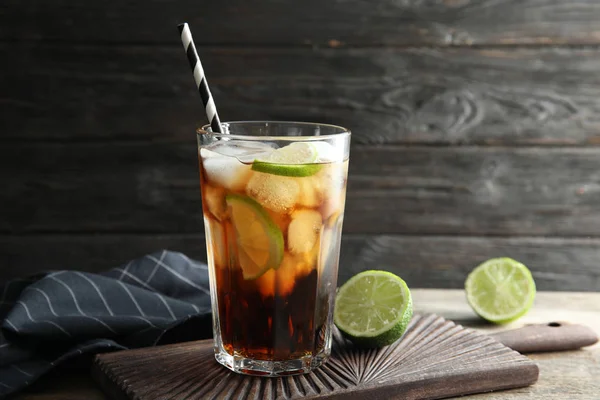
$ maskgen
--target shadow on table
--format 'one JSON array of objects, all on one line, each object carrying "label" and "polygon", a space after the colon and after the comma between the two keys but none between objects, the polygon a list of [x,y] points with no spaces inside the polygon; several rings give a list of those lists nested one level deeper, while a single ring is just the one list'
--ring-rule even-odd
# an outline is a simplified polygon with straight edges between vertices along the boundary
[{"label": "shadow on table", "polygon": [[468,328],[481,328],[486,327],[497,326],[480,318],[474,316],[472,317],[460,318],[458,318],[450,319],[457,324],[461,325]]}]

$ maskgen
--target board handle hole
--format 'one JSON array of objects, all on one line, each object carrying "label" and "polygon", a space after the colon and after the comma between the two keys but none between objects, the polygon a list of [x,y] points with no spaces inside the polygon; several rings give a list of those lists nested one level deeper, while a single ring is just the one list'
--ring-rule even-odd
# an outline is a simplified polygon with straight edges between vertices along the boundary
[{"label": "board handle hole", "polygon": [[560,327],[561,325],[560,323],[556,322],[552,322],[548,323],[548,326],[551,327]]}]

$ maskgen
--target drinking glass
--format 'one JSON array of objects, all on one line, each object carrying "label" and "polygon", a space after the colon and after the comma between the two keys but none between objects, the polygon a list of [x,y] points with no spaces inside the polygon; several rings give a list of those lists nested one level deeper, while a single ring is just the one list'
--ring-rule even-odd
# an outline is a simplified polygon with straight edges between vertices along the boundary
[{"label": "drinking glass", "polygon": [[214,133],[208,124],[197,131],[202,199],[208,258],[212,307],[215,357],[219,363],[236,372],[252,375],[273,376],[307,373],[322,364],[330,355],[334,304],[335,299],[348,167],[350,132],[343,127],[314,123],[256,121],[222,123],[222,133]]}]

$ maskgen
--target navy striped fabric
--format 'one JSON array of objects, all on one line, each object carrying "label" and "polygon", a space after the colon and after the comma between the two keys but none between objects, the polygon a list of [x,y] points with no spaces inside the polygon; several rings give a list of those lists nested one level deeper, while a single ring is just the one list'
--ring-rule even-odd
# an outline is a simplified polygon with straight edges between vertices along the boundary
[{"label": "navy striped fabric", "polygon": [[162,251],[130,262],[124,266],[99,274],[71,271],[56,271],[25,279],[13,280],[0,287],[0,319],[2,329],[0,333],[0,398],[22,389],[56,366],[81,355],[190,340],[203,339],[211,336],[210,296],[207,266],[176,252]]}]

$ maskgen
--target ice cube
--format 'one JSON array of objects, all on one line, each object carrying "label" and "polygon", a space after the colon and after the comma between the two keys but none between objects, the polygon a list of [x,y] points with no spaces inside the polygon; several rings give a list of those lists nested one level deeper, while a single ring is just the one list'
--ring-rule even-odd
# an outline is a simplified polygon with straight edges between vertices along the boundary
[{"label": "ice cube", "polygon": [[275,284],[278,295],[283,297],[289,295],[293,289],[297,278],[299,277],[296,269],[300,260],[286,252],[284,254],[282,262],[280,266],[276,271],[275,280]]},{"label": "ice cube", "polygon": [[330,162],[343,161],[344,157],[344,146],[333,146],[327,142],[321,141],[317,142],[310,142],[315,146],[317,150],[318,157],[318,161],[323,162]]},{"label": "ice cube", "polygon": [[246,187],[247,193],[256,200],[264,207],[270,210],[280,213],[289,213],[293,208],[298,198],[300,190],[297,180],[293,178],[257,172],[254,172],[251,177]]},{"label": "ice cube", "polygon": [[323,217],[327,219],[332,217],[343,212],[344,208],[343,206],[345,198],[345,190],[343,190],[342,193],[338,193],[334,196],[329,197],[323,204],[321,209]]},{"label": "ice cube", "polygon": [[225,194],[224,189],[220,188],[216,188],[210,185],[206,184],[204,185],[203,200],[205,203],[206,207],[210,213],[215,218],[220,221],[225,217],[226,211]]},{"label": "ice cube", "polygon": [[212,151],[206,148],[201,148],[199,153],[201,159],[211,158],[220,156],[219,153]]},{"label": "ice cube", "polygon": [[313,176],[309,177],[298,178],[298,182],[300,187],[300,193],[298,201],[300,205],[310,208],[318,207],[322,203],[323,199],[323,191],[321,181],[316,177]]},{"label": "ice cube", "polygon": [[296,254],[308,253],[312,250],[320,236],[320,232],[322,225],[322,218],[320,213],[314,210],[308,210],[307,209],[294,211],[292,214],[292,220],[288,228],[287,245],[291,253]]},{"label": "ice cube", "polygon": [[308,275],[312,270],[316,268],[316,257],[312,257],[313,252],[296,255],[286,252],[285,252],[281,263],[275,274],[275,286],[278,295],[283,297],[290,294],[294,288],[296,282],[303,277]]},{"label": "ice cube", "polygon": [[267,270],[262,276],[257,279],[257,283],[259,290],[263,297],[273,297],[275,293],[275,281],[276,271],[272,269]]},{"label": "ice cube", "polygon": [[329,164],[318,173],[314,178],[320,180],[322,190],[323,202],[321,209],[325,220],[335,213],[343,211],[343,207],[345,196],[345,181],[347,174],[348,162],[341,163]]},{"label": "ice cube", "polygon": [[339,257],[339,251],[341,238],[341,234],[343,222],[343,213],[334,213],[326,222],[321,235],[319,261],[319,276],[322,277],[326,276],[327,272],[327,265],[331,265],[331,262],[337,264],[336,258]]},{"label": "ice cube", "polygon": [[207,244],[208,259],[214,261],[216,268],[227,268],[227,256],[225,234],[225,227],[220,223],[209,219],[205,219],[206,232],[208,245]]},{"label": "ice cube", "polygon": [[290,215],[288,214],[277,213],[271,210],[267,209],[266,210],[270,217],[273,221],[279,228],[282,232],[287,232],[288,227],[291,219]]},{"label": "ice cube", "polygon": [[251,173],[251,165],[244,164],[234,157],[229,157],[220,155],[214,156],[213,155],[202,159],[202,164],[206,173],[206,176],[209,181],[215,184],[234,191],[243,190],[244,187]]},{"label": "ice cube", "polygon": [[271,145],[267,143],[250,141],[223,141],[201,149],[200,153],[203,165],[209,180],[228,189],[236,191],[243,189],[249,177],[251,168],[250,164],[257,158],[267,157],[275,148]]},{"label": "ice cube", "polygon": [[250,163],[258,158],[266,158],[276,149],[275,145],[263,142],[247,141],[241,141],[237,140],[233,141],[220,142],[209,147],[210,151],[218,153],[225,156],[234,157],[244,163]]}]

